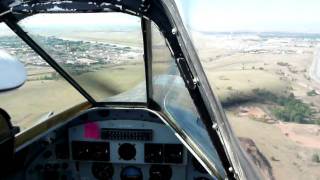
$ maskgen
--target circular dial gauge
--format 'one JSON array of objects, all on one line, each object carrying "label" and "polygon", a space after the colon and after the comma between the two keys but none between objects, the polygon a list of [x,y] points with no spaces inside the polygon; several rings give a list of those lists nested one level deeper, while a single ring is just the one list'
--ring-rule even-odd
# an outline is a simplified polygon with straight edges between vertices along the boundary
[{"label": "circular dial gauge", "polygon": [[152,165],[150,168],[149,173],[150,176],[150,180],[170,180],[172,175],[172,170],[170,166],[168,165]]},{"label": "circular dial gauge", "polygon": [[131,166],[124,168],[121,172],[121,180],[141,180],[143,179],[143,175],[140,169],[136,167],[132,166]]},{"label": "circular dial gauge", "polygon": [[95,162],[94,164],[93,162],[92,169],[91,168],[92,172],[92,173],[95,178],[99,180],[111,180],[114,173],[114,169],[112,164],[108,163],[101,163]]},{"label": "circular dial gauge", "polygon": [[134,145],[129,143],[123,143],[125,144],[121,144],[118,150],[118,153],[121,159],[126,160],[131,160],[135,158],[136,154],[136,149]]}]

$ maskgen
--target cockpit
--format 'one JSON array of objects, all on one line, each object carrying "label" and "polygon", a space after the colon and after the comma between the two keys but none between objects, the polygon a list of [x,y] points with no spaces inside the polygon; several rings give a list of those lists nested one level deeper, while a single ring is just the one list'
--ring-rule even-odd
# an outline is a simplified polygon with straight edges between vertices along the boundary
[{"label": "cockpit", "polygon": [[97,179],[101,180],[106,179],[121,179],[125,180],[130,179],[148,179],[152,180],[169,179],[213,179],[197,160],[193,156],[173,132],[155,112],[142,108],[133,109],[119,108],[114,109],[104,108],[96,108],[86,111],[68,122],[64,122],[59,128],[50,130],[46,135],[39,140],[32,143],[24,150],[28,154],[24,172],[24,179]]},{"label": "cockpit", "polygon": [[[2,29],[0,47],[7,54],[22,63],[25,69],[21,77],[26,80],[22,83],[17,81],[17,86],[6,88],[4,93],[0,93],[0,107],[8,112],[14,125],[21,129],[12,136],[14,144],[13,158],[7,161],[11,162],[3,176],[6,179],[59,179],[64,180],[79,179],[118,180],[182,180],[237,179],[242,176],[254,177],[258,176],[247,159],[242,157],[241,164],[239,158],[242,154],[237,141],[233,139],[229,125],[221,120],[222,115],[215,111],[221,108],[214,100],[213,95],[203,72],[196,53],[181,20],[174,1],[130,1],[126,0],[118,1],[111,0],[101,1],[32,1],[10,1],[0,4],[0,29]],[[75,104],[70,108],[59,109],[71,103]],[[14,107],[12,101],[19,101]],[[6,60],[0,53],[0,59]],[[16,89],[11,92],[6,92],[10,89]]]}]

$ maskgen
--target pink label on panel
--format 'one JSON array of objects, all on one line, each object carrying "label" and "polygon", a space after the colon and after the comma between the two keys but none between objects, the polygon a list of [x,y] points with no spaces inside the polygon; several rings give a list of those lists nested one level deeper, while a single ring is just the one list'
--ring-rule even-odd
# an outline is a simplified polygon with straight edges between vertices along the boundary
[{"label": "pink label on panel", "polygon": [[100,128],[98,124],[93,122],[91,122],[84,125],[84,138],[95,139],[99,139],[100,137]]}]

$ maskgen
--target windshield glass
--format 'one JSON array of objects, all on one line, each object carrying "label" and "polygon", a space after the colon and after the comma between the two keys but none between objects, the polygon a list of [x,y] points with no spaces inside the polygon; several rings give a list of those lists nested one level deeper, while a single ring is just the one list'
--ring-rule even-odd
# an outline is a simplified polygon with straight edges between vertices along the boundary
[{"label": "windshield glass", "polygon": [[[73,106],[85,101],[85,98],[78,92],[50,66],[26,44],[8,27],[4,23],[0,23],[0,70],[7,68],[5,61],[8,56],[16,59],[22,63],[27,73],[27,80],[22,86],[17,89],[10,91],[0,92],[0,108],[6,110],[11,117],[11,121],[15,126],[19,126],[22,132],[23,131],[35,125],[44,121],[53,114],[57,114]],[[1,71],[0,74],[10,79],[7,74],[6,74]],[[5,82],[0,82],[0,83],[5,84]]]},{"label": "windshield glass", "polygon": [[71,14],[39,14],[26,18],[19,22],[19,25],[73,78],[98,102],[110,101],[121,102],[146,102],[146,89],[143,53],[143,42],[140,19],[141,18],[121,13],[73,13]]},{"label": "windshield glass", "polygon": [[315,0],[304,1],[294,0],[278,0],[274,1],[252,0],[239,1],[235,0],[199,0],[195,1],[187,0],[177,0],[185,25],[196,47],[208,79],[219,98],[222,104],[227,117],[235,134],[238,138],[243,149],[253,161],[260,170],[265,179],[306,179],[315,180],[320,178],[319,164],[320,160],[320,83],[319,62],[320,34],[319,1]]},{"label": "windshield glass", "polygon": [[223,177],[225,176],[224,170],[222,166],[218,155],[200,118],[195,106],[180,74],[173,57],[164,39],[157,26],[153,23],[151,24],[152,30],[151,32],[152,36],[152,91],[153,93],[152,98],[158,103],[174,124],[188,136],[195,145],[195,148],[205,155],[205,156],[216,170],[216,172]]}]

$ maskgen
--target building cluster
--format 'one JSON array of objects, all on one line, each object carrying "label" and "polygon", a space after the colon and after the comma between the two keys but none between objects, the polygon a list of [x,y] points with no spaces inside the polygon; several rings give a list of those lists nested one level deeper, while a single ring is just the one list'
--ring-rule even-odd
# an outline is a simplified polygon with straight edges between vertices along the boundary
[{"label": "building cluster", "polygon": [[[35,39],[44,50],[54,59],[61,65],[72,65],[76,66],[79,65],[81,66],[95,64],[116,64],[123,63],[131,61],[142,60],[143,56],[143,49],[135,47],[123,46],[112,44],[103,43],[95,42],[91,42],[76,40],[69,40],[52,37],[36,36]],[[1,37],[0,48],[4,50],[24,63],[28,65],[47,66],[48,64],[43,60],[28,46],[16,37],[12,36],[8,36],[4,37]]]}]

